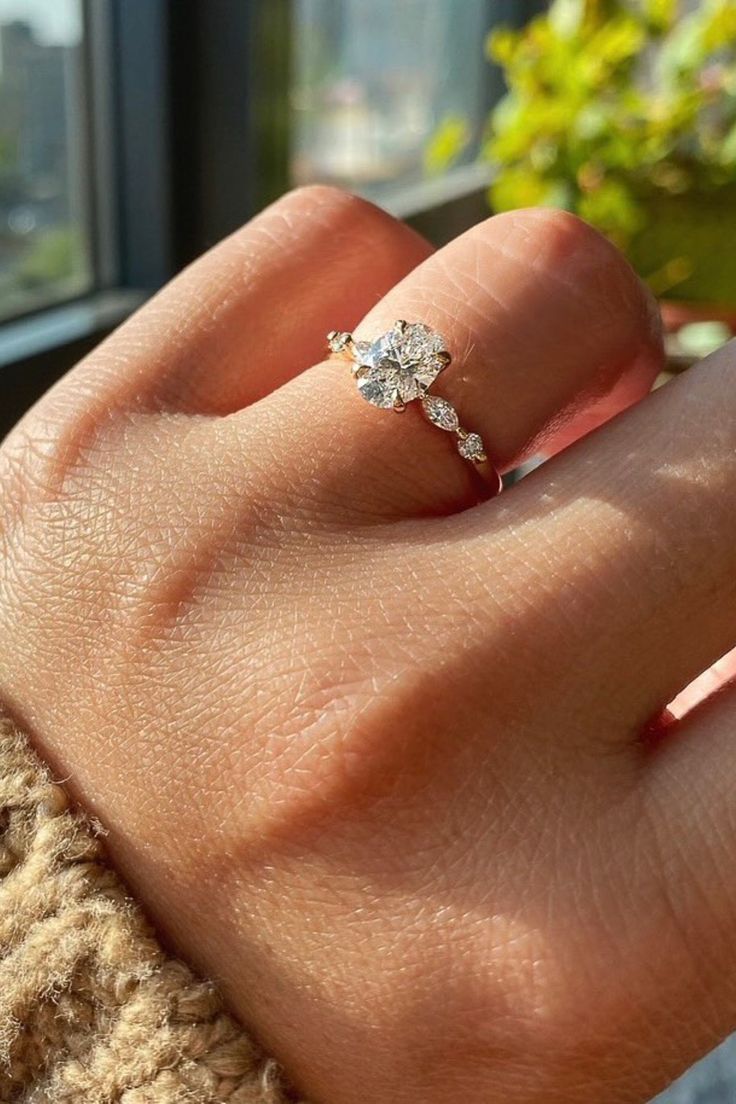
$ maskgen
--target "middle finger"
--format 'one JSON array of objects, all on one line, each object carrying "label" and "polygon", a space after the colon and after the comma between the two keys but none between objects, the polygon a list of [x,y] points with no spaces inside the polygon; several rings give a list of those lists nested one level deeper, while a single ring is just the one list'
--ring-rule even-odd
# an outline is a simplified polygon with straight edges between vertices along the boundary
[{"label": "middle finger", "polygon": [[513,552],[516,562],[514,588],[524,590],[525,601],[538,610],[550,609],[550,617],[538,616],[537,653],[555,657],[549,668],[560,694],[577,703],[581,716],[598,716],[608,709],[616,736],[630,738],[736,644],[736,392],[733,387],[736,341],[647,398],[634,409],[554,459],[513,490],[513,550],[496,520],[486,513],[470,524],[469,552],[498,562]]}]

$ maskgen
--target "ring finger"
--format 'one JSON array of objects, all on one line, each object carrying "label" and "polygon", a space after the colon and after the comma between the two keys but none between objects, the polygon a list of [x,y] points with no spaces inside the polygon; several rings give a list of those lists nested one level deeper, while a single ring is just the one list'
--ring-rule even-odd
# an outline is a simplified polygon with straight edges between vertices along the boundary
[{"label": "ring finger", "polygon": [[[543,445],[551,451],[575,434],[576,427],[607,416],[645,395],[662,361],[659,323],[651,299],[627,263],[609,243],[584,223],[562,212],[538,209],[498,216],[480,224],[426,260],[391,290],[360,324],[355,337],[369,340],[390,329],[397,319],[422,322],[442,334],[453,360],[431,389],[454,404],[463,426],[481,436],[497,469],[506,470]],[[479,498],[477,473],[452,448],[451,436],[426,423],[414,401],[400,421],[390,412],[363,402],[343,361],[332,358],[301,374],[243,416],[256,418],[282,460],[286,478],[345,517],[356,512],[362,519],[444,512],[460,508]]]}]

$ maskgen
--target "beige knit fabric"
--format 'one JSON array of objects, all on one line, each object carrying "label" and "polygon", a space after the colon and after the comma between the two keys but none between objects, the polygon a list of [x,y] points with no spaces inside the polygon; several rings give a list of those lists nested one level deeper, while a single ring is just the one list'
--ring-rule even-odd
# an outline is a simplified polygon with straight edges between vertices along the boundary
[{"label": "beige knit fabric", "polygon": [[283,1104],[296,1099],[283,1081],[276,1063],[268,1059],[224,1010],[212,985],[196,979],[185,965],[167,956],[114,873],[101,862],[101,841],[83,816],[70,808],[62,787],[55,785],[12,722],[0,714],[0,1100],[5,1104],[216,1104]]}]

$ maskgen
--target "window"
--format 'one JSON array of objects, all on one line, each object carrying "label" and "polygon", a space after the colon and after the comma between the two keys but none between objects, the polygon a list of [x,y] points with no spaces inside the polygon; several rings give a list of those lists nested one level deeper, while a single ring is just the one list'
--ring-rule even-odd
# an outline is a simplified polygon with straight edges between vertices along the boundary
[{"label": "window", "polygon": [[[295,0],[293,23],[292,132],[290,168],[294,182],[327,181],[344,186],[390,206],[403,194],[412,194],[418,203],[422,184],[442,179],[475,162],[494,91],[491,68],[484,55],[484,40],[495,19],[487,0],[372,0]],[[486,166],[475,166],[475,172],[460,174],[461,179],[480,185],[487,176]]]},{"label": "window", "polygon": [[85,182],[87,157],[84,118],[84,89],[82,13],[80,0],[0,0],[0,321],[81,294],[92,286],[92,270],[87,189]]},{"label": "window", "polygon": [[0,0],[0,438],[42,392],[175,271],[170,204],[172,118],[170,111],[167,0]]}]

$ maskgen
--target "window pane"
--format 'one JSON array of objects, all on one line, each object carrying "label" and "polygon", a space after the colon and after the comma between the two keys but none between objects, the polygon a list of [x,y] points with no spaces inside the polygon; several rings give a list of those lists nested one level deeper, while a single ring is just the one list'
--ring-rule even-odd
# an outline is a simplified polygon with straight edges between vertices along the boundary
[{"label": "window pane", "polygon": [[78,295],[92,285],[85,177],[84,77],[82,61],[82,0],[0,0],[0,320]]},{"label": "window pane", "polygon": [[295,183],[318,181],[337,183],[384,202],[401,187],[445,174],[450,168],[475,160],[490,103],[493,74],[484,54],[484,40],[493,18],[487,0],[358,0],[294,0],[294,86],[292,92],[292,176]]}]

